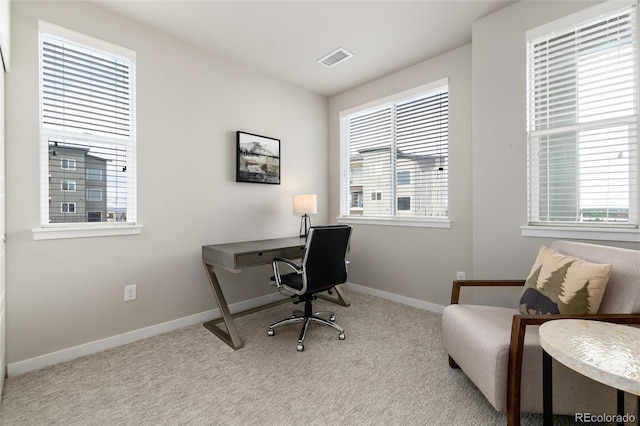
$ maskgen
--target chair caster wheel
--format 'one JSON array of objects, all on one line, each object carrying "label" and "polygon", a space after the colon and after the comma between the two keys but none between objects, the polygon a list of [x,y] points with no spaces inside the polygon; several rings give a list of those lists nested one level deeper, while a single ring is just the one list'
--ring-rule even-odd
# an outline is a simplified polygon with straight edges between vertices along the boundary
[{"label": "chair caster wheel", "polygon": [[344,332],[342,333],[340,333],[339,336],[339,340],[345,340],[345,336]]},{"label": "chair caster wheel", "polygon": [[297,351],[300,352],[304,351],[304,345],[301,343],[300,342],[297,346]]},{"label": "chair caster wheel", "polygon": [[331,315],[329,319],[331,322],[335,322],[336,318],[335,315]]},{"label": "chair caster wheel", "polygon": [[269,329],[268,332],[268,336],[274,336],[275,334],[275,330],[273,329]]}]

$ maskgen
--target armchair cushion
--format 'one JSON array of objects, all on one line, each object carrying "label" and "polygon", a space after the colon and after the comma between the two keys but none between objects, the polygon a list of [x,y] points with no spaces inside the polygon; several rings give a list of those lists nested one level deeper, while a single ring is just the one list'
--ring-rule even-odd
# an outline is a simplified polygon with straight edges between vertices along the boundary
[{"label": "armchair cushion", "polygon": [[611,265],[592,263],[576,257],[565,255],[545,246],[541,246],[533,266],[525,284],[520,301],[520,311],[524,314],[594,314],[598,312],[611,272]]}]

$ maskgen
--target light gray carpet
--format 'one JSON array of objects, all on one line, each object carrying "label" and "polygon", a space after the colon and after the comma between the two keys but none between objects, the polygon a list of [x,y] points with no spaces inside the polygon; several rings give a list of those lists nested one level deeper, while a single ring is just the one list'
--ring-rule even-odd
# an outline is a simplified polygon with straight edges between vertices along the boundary
[{"label": "light gray carpet", "polygon": [[[483,425],[506,424],[506,415],[496,412],[461,371],[449,369],[441,338],[441,316],[436,314],[360,293],[347,292],[353,304],[348,309],[318,299],[313,308],[335,310],[338,323],[346,328],[346,340],[340,342],[337,331],[314,323],[310,328],[304,352],[298,354],[296,347],[299,325],[278,328],[275,337],[268,337],[266,331],[269,324],[289,315],[293,306],[288,303],[237,319],[238,328],[245,343],[244,349],[234,351],[200,325],[191,326],[68,362],[8,379],[0,407],[0,425],[372,425]],[[524,415],[523,425],[541,425],[541,415]]]}]

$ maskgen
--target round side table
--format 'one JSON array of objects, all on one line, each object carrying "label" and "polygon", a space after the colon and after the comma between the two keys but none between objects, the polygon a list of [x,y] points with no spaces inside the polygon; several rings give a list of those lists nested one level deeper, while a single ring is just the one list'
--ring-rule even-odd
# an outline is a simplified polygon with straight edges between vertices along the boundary
[{"label": "round side table", "polygon": [[552,420],[551,357],[580,374],[617,389],[618,393],[618,416],[624,416],[624,393],[627,392],[638,396],[638,408],[640,412],[640,328],[600,321],[565,319],[548,321],[541,325],[539,331],[540,343],[543,349],[543,383],[544,425],[551,424]]}]

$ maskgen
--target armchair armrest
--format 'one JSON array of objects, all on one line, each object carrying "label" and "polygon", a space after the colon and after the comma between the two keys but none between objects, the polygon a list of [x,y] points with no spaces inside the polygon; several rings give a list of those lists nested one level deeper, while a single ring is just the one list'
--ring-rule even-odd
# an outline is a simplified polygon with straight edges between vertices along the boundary
[{"label": "armchair armrest", "polygon": [[579,319],[611,322],[621,324],[640,324],[640,314],[596,314],[574,315],[514,315],[512,322],[512,327],[509,354],[507,400],[507,422],[509,426],[516,426],[520,424],[520,410],[521,378],[523,350],[526,328],[529,325],[540,325],[548,321],[562,319]]},{"label": "armchair armrest", "polygon": [[476,287],[483,286],[493,287],[504,286],[522,286],[525,284],[525,280],[455,280],[453,282],[451,300],[451,304],[457,304],[459,301],[460,291],[461,287],[466,286],[472,286]]},{"label": "armchair armrest", "polygon": [[288,266],[292,269],[298,274],[303,274],[303,269],[298,265],[290,259],[282,258],[277,257],[272,260],[272,267],[277,288],[278,287],[282,286],[279,268],[278,264],[283,263]]}]

